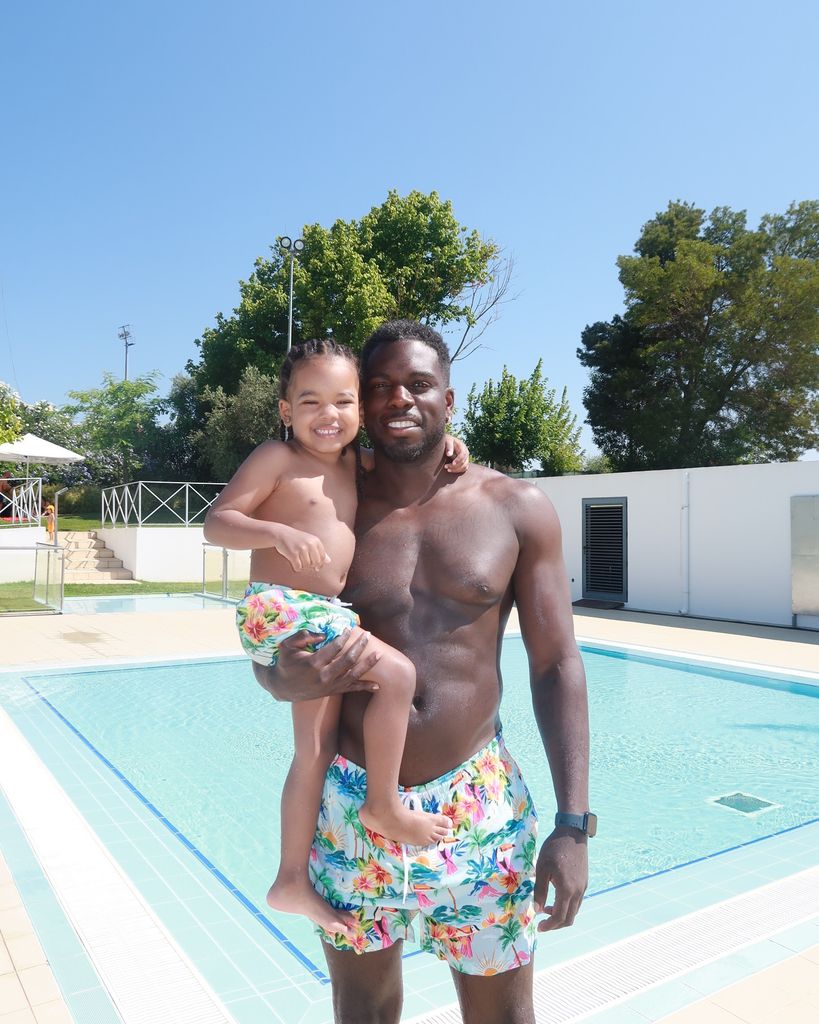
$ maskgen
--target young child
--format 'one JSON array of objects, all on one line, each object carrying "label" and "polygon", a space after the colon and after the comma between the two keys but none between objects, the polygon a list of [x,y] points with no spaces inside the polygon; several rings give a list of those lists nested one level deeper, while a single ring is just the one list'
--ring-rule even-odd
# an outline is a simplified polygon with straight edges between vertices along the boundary
[{"label": "young child", "polygon": [[44,507],[43,514],[46,520],[46,527],[48,535],[49,543],[52,543],[54,539],[55,519],[55,507],[53,503],[47,502]]},{"label": "young child", "polygon": [[[357,359],[350,349],[326,338],[292,348],[280,370],[280,417],[291,439],[262,443],[243,463],[212,506],[205,521],[205,539],[226,548],[251,549],[251,583],[236,613],[243,648],[255,660],[265,665],[276,664],[279,642],[303,629],[320,636],[316,648],[347,632],[359,630],[358,617],[338,600],[356,547],[353,530],[357,504],[357,471],[355,443],[359,429],[359,380]],[[295,754],[281,797],[282,840],[280,869],[266,900],[274,909],[306,915],[327,931],[349,933],[354,919],[323,901],[309,883],[308,864],[326,771],[337,750],[337,731],[341,696],[292,703]],[[379,685],[370,697],[364,721],[367,779],[367,797],[358,814],[365,827],[397,842],[414,846],[433,845],[449,833],[452,823],[446,816],[405,808],[398,794],[398,776],[415,686],[415,668],[405,655],[371,636],[366,649],[381,656],[366,677]],[[469,453],[458,441],[456,458],[446,468],[462,473]]]}]

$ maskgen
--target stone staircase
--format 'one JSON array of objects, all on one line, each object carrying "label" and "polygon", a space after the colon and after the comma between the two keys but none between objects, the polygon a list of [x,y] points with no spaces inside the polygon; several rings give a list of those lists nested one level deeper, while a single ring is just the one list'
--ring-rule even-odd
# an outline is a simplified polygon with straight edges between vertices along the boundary
[{"label": "stone staircase", "polygon": [[114,552],[106,547],[104,541],[97,539],[96,531],[70,531],[59,533],[59,544],[65,548],[65,583],[123,581],[134,580],[131,571],[123,568],[122,561],[114,556]]}]

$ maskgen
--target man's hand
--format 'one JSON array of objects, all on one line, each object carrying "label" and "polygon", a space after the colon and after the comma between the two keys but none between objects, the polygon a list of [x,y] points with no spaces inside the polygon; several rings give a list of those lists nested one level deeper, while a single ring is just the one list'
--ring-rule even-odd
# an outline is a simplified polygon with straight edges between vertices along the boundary
[{"label": "man's hand", "polygon": [[376,691],[378,685],[364,678],[380,657],[377,653],[365,653],[370,634],[358,629],[354,629],[314,652],[307,649],[308,645],[321,640],[321,636],[302,631],[280,643],[277,666],[268,668],[253,661],[253,668],[257,681],[278,700],[291,702],[317,699],[322,697],[356,691]]},{"label": "man's hand", "polygon": [[[588,864],[587,837],[575,829],[563,827],[554,830],[542,845],[537,862],[534,895],[535,913],[545,913],[549,918],[538,923],[538,932],[544,932],[572,925],[581,904],[588,883]],[[554,889],[554,899],[552,905],[546,905],[550,884]]]}]

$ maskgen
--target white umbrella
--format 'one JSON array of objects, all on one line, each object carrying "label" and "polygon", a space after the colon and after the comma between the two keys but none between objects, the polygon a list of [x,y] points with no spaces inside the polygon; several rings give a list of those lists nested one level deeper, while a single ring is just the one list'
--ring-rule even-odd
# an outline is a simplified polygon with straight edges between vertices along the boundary
[{"label": "white umbrella", "polygon": [[28,433],[17,440],[0,445],[0,462],[26,462],[26,473],[27,477],[30,462],[53,465],[63,465],[84,460],[84,456],[32,434]]}]

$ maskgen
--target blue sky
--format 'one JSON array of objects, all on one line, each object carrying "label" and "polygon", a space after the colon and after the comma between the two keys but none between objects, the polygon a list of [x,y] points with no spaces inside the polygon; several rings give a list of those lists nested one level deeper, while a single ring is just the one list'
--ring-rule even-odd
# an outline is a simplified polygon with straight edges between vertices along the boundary
[{"label": "blue sky", "polygon": [[455,366],[454,381],[462,407],[471,383],[498,377],[504,364],[518,376],[528,375],[541,356],[552,387],[568,386],[571,404],[582,420],[585,373],[574,355],[584,324],[611,317],[623,307],[614,259],[631,250],[642,224],[674,198],[747,210],[751,224],[799,199],[816,198],[819,149],[815,48],[819,16],[815,3],[695,0],[673,5],[644,0],[556,5],[546,2],[355,3],[169,2],[57,4],[7,6],[0,29],[0,288],[0,374],[27,400],[65,401],[66,390],[99,385],[103,371],[122,373],[123,349],[116,328],[131,323],[130,376],[159,369],[162,393],[195,351],[194,340],[220,310],[228,314],[238,299],[238,283],[279,234],[296,234],[303,223],[358,217],[385,199],[388,189],[436,191],[453,202],[458,220],[499,242],[516,261],[515,300],[483,339],[486,348]]}]

